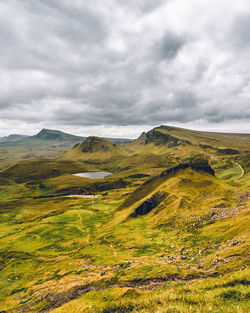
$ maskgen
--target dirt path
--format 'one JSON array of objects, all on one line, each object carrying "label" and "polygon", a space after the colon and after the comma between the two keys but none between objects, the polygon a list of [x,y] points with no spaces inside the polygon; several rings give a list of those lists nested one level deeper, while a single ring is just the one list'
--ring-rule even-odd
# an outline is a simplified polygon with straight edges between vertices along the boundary
[{"label": "dirt path", "polygon": [[68,195],[64,197],[73,198],[78,198],[89,199],[90,197],[90,199],[94,198],[98,198],[100,196],[94,195]]},{"label": "dirt path", "polygon": [[174,274],[167,277],[160,277],[141,279],[137,279],[130,281],[125,282],[120,285],[116,284],[112,284],[108,286],[97,286],[93,284],[88,284],[74,287],[67,291],[59,293],[49,293],[39,300],[43,300],[47,302],[47,305],[43,309],[38,312],[41,313],[45,313],[49,312],[54,309],[60,307],[66,303],[78,298],[87,293],[93,291],[101,291],[112,288],[133,288],[153,290],[154,289],[159,288],[163,285],[168,282],[180,282],[178,281],[186,282],[194,280],[198,280],[203,279],[209,277],[215,277],[216,275],[212,273],[205,275],[201,275],[188,275],[184,277],[180,277],[178,274]]},{"label": "dirt path", "polygon": [[239,168],[240,166],[241,172],[241,176],[237,179],[239,179],[244,176],[245,173],[244,170],[241,165],[236,162],[234,162]]}]

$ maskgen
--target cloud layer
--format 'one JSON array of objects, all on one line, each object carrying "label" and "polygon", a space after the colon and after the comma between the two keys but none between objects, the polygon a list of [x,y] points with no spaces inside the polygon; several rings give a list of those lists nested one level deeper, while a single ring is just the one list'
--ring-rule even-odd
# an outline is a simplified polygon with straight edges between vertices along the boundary
[{"label": "cloud layer", "polygon": [[136,135],[140,129],[162,124],[171,124],[201,128],[230,130],[230,126],[236,131],[250,131],[250,64],[249,60],[250,46],[250,8],[248,0],[232,0],[229,7],[227,0],[218,0],[216,4],[206,0],[154,0],[123,1],[119,0],[88,1],[72,0],[30,0],[24,1],[10,0],[0,2],[0,135],[16,132],[34,132],[42,127],[58,128],[83,134],[96,131],[98,135]]}]

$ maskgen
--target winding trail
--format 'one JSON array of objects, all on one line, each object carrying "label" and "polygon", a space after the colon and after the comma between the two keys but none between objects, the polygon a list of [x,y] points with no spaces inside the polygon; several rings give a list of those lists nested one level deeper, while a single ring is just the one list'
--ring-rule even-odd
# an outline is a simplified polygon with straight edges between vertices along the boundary
[{"label": "winding trail", "polygon": [[244,170],[240,164],[236,162],[234,162],[236,165],[240,167],[241,171],[241,175],[238,179],[242,178],[243,177],[245,173]]}]

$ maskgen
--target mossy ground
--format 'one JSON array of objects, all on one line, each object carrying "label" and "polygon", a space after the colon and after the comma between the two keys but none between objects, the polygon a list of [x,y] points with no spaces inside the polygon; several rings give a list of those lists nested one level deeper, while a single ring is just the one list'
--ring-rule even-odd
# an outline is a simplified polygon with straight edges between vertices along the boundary
[{"label": "mossy ground", "polygon": [[[37,159],[22,162],[0,174],[0,311],[13,312],[63,312],[67,313],[84,312],[102,313],[119,312],[193,312],[244,313],[249,311],[249,229],[250,185],[249,154],[245,153],[239,156],[222,156],[211,150],[202,150],[197,146],[181,146],[177,149],[151,145],[139,147],[136,153],[133,144],[124,148],[124,153],[108,156],[100,155],[96,158],[68,161],[62,157],[54,160]],[[210,158],[216,176],[189,168],[180,170],[167,177],[159,178],[159,174],[168,167],[175,165],[193,155],[201,152]],[[166,194],[165,198],[148,213],[142,216],[132,217],[135,210],[157,192]],[[95,181],[70,175],[80,170],[106,170],[115,173],[106,179]],[[197,142],[205,143],[210,134],[206,132]],[[215,146],[218,139],[215,135],[208,143]],[[236,163],[241,164],[246,172],[242,178],[240,168]],[[193,137],[190,133],[182,138],[191,141]],[[94,197],[81,198],[78,194]],[[235,146],[239,149],[243,147],[242,143]],[[225,143],[230,141],[226,135]]]},{"label": "mossy ground", "polygon": [[[215,220],[207,219],[212,203],[226,202],[231,208],[238,202],[237,187],[226,185],[207,174],[195,173],[191,170],[185,170],[164,182],[154,190],[168,190],[175,201],[166,200],[165,208],[158,211],[154,210],[144,217],[128,218],[131,213],[141,200],[126,209],[116,211],[129,192],[133,192],[146,178],[135,180],[128,187],[97,194],[99,198],[87,199],[60,197],[16,200],[17,195],[27,192],[27,186],[14,184],[2,187],[1,224],[0,241],[1,265],[0,278],[1,284],[0,309],[15,313],[21,307],[28,312],[38,312],[44,308],[50,309],[54,312],[246,312],[249,298],[247,260],[248,228],[249,224],[248,216],[249,200],[245,201],[240,210],[231,215]],[[91,284],[92,288],[85,295],[80,293],[74,298],[60,300],[60,294],[69,292],[72,288]],[[189,195],[188,205],[180,206],[180,200]],[[228,246],[235,239],[244,242],[235,246]],[[214,183],[202,186],[197,192],[197,186],[209,180]],[[206,193],[201,197],[202,187]],[[51,301],[49,294],[54,294]]]}]

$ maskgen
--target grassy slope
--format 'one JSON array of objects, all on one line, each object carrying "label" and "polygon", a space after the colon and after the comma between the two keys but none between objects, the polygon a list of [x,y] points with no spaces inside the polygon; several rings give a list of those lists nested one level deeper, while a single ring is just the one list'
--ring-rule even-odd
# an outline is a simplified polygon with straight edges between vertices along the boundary
[{"label": "grassy slope", "polygon": [[53,158],[67,150],[73,146],[78,141],[56,141],[52,140],[48,141],[38,140],[40,141],[34,140],[34,142],[29,142],[24,145],[9,146],[0,145],[0,171],[14,165],[17,161],[24,160],[35,158]]},{"label": "grassy slope", "polygon": [[197,131],[174,127],[170,127],[164,126],[155,129],[164,133],[170,134],[184,140],[187,140],[194,144],[199,145],[199,144],[210,145],[216,148],[232,148],[232,147],[246,150],[250,149],[250,134],[228,133],[223,133],[207,132]]},{"label": "grassy slope", "polygon": [[1,173],[0,172],[0,177],[4,177],[7,178],[11,177],[11,179],[17,182],[23,183],[24,182],[29,183],[27,182],[35,183],[40,182],[45,179],[51,177],[55,177],[67,173],[75,173],[86,170],[86,167],[82,166],[82,165],[72,161],[61,161],[49,159],[34,159],[22,161],[13,166]]},{"label": "grassy slope", "polygon": [[[77,163],[64,160],[36,160],[19,164],[0,177],[0,280],[1,284],[0,310],[17,313],[20,307],[23,312],[38,312],[46,308],[54,312],[218,312],[247,312],[249,296],[249,272],[247,268],[247,257],[249,241],[249,184],[250,178],[249,155],[221,156],[213,152],[211,161],[216,173],[215,177],[203,172],[197,172],[191,169],[181,170],[173,175],[160,180],[156,179],[145,188],[138,189],[149,177],[136,177],[137,173],[154,175],[194,153],[211,154],[197,146],[182,146],[173,148],[150,145],[137,147],[137,152],[126,152],[131,156],[119,154],[106,158],[104,154],[90,162]],[[131,213],[154,194],[165,191],[168,195],[160,205],[144,216],[130,217]],[[73,176],[68,173],[86,169],[97,170],[113,170],[115,174],[104,180],[94,181]],[[71,193],[82,188],[89,188],[87,193],[95,193],[99,197],[91,199],[61,197],[47,198],[28,198],[36,196],[56,195],[66,188]],[[246,174],[239,179],[241,172],[235,162],[241,164]],[[54,170],[60,171],[54,177],[50,172]],[[224,141],[219,147],[228,147]],[[107,190],[97,190],[104,185]],[[114,189],[107,187],[112,182]],[[117,185],[121,179],[125,184]],[[237,245],[231,245],[237,239]]]},{"label": "grassy slope", "polygon": [[[11,195],[6,196],[1,208],[1,237],[0,241],[2,269],[0,275],[3,288],[0,308],[12,311],[18,306],[26,306],[29,312],[37,312],[43,307],[62,306],[54,312],[81,312],[84,307],[93,306],[91,312],[108,312],[115,307],[131,310],[143,312],[153,312],[156,307],[158,312],[165,312],[165,306],[169,305],[181,312],[198,312],[204,306],[209,313],[209,306],[216,312],[245,312],[247,296],[247,287],[245,283],[247,271],[239,271],[245,267],[248,240],[247,233],[249,223],[247,209],[250,205],[242,202],[238,211],[240,198],[236,193],[237,188],[229,186],[206,174],[187,169],[168,179],[154,190],[167,190],[169,195],[163,207],[144,216],[135,218],[127,218],[139,203],[135,203],[127,209],[116,211],[126,196],[124,192],[131,191],[138,187],[133,186],[111,191],[106,195],[95,199],[79,199],[67,198],[11,200]],[[67,295],[74,286],[84,286],[90,283],[94,286],[92,292],[73,301],[68,302]],[[149,279],[149,285],[159,282],[161,293],[147,290],[145,279]],[[218,213],[218,219],[211,220],[211,208],[213,204],[220,204],[212,211]],[[229,248],[229,243],[235,239],[246,242]],[[191,208],[180,201],[185,197],[189,197]],[[66,303],[62,305],[60,295],[64,290]],[[195,278],[183,286],[182,279]],[[55,292],[53,299],[46,294]],[[123,295],[119,301],[115,300],[119,294]],[[139,294],[139,301],[132,300]],[[104,290],[97,293],[96,287]],[[206,281],[196,280],[199,276]],[[205,188],[208,181],[213,183]],[[177,282],[171,282],[174,276]],[[226,201],[228,208],[223,207]],[[204,278],[215,275],[215,278]],[[196,191],[199,186],[201,192]]]}]

